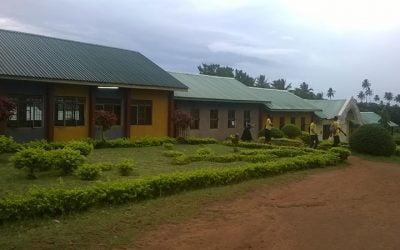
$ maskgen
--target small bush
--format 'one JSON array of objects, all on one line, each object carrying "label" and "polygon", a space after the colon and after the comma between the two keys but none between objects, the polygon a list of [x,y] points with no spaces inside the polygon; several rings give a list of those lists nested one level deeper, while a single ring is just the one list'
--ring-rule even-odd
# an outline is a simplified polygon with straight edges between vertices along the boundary
[{"label": "small bush", "polygon": [[179,137],[178,139],[177,137],[177,142],[181,144],[197,145],[202,144],[215,144],[219,142],[215,139],[213,138],[208,138],[204,137],[200,138],[196,137],[186,137],[188,138]]},{"label": "small bush", "polygon": [[97,165],[101,170],[102,171],[108,171],[112,170],[113,166],[114,165],[110,162],[103,162],[101,163],[97,163]]},{"label": "small bush", "polygon": [[282,129],[282,131],[288,138],[293,139],[294,139],[300,136],[301,135],[301,131],[300,128],[292,124],[286,124]]},{"label": "small bush", "polygon": [[304,144],[308,144],[306,145],[310,144],[311,138],[310,134],[306,132],[302,131],[300,137],[300,138]]},{"label": "small bush", "polygon": [[133,172],[135,165],[133,160],[124,160],[122,161],[116,165],[120,173],[120,175],[124,176],[128,176],[129,175]]},{"label": "small bush", "polygon": [[69,141],[65,146],[65,148],[70,149],[76,150],[80,152],[80,154],[84,156],[88,156],[92,151],[94,146],[86,142],[82,141]]},{"label": "small bush", "polygon": [[39,170],[45,168],[47,161],[46,155],[46,151],[42,149],[34,148],[28,148],[22,150],[18,152],[13,156],[9,159],[13,162],[15,168],[20,169],[27,169],[28,171],[28,178],[32,179],[36,179],[35,172],[37,170]]},{"label": "small bush", "polygon": [[101,168],[99,165],[95,164],[85,164],[83,165],[78,167],[75,173],[80,179],[85,180],[94,180],[98,178],[101,174],[102,169]]},{"label": "small bush", "polygon": [[163,151],[163,153],[162,154],[167,157],[173,157],[180,156],[184,154],[183,152],[171,150],[166,150],[168,151]]},{"label": "small bush", "polygon": [[395,154],[396,156],[400,156],[400,146],[396,146]]},{"label": "small bush", "polygon": [[298,140],[296,140],[285,138],[281,138],[279,139],[275,139],[271,140],[271,144],[275,145],[276,146],[286,146],[299,147],[304,146],[303,142]]},{"label": "small bush", "polygon": [[329,151],[333,153],[338,155],[342,161],[346,160],[351,154],[351,152],[347,149],[340,147],[334,147],[336,148],[331,148]]},{"label": "small bush", "polygon": [[271,131],[271,138],[283,138],[284,136],[284,134],[280,129],[276,128],[272,128]]},{"label": "small bush", "polygon": [[173,148],[174,144],[170,143],[163,143],[163,147],[168,150],[171,150]]},{"label": "small bush", "polygon": [[93,142],[94,148],[131,148],[140,147],[157,146],[161,146],[165,143],[170,143],[175,144],[176,140],[172,138],[152,138],[148,137],[150,138],[120,138],[111,140],[99,141],[95,141]]},{"label": "small bush", "polygon": [[388,130],[377,124],[369,124],[360,126],[350,137],[350,146],[353,151],[373,155],[388,156],[392,155],[395,151],[396,146],[391,135]]},{"label": "small bush", "polygon": [[64,174],[70,174],[85,162],[85,157],[81,155],[79,151],[74,150],[70,148],[66,148],[64,149],[59,149],[48,151],[46,155],[47,159],[47,165],[53,167],[53,168],[62,170]]},{"label": "small bush", "polygon": [[5,135],[0,135],[0,154],[3,153],[13,153],[19,150],[20,147],[18,143],[16,143],[12,137],[4,136]]},{"label": "small bush", "polygon": [[196,154],[201,156],[205,156],[209,155],[213,153],[213,150],[210,148],[206,147],[202,147],[196,150]]}]

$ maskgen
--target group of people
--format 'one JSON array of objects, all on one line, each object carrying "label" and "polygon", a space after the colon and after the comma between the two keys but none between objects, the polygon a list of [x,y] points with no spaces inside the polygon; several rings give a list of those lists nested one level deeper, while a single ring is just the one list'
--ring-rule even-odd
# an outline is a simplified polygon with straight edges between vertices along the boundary
[{"label": "group of people", "polygon": [[[331,126],[331,134],[333,137],[333,146],[335,147],[339,145],[340,143],[340,136],[339,138],[340,133],[342,133],[346,136],[347,136],[345,132],[341,129],[340,124],[340,123],[337,116],[335,116],[333,122]],[[316,149],[319,143],[318,135],[317,131],[317,127],[313,117],[311,117],[311,122],[309,127],[310,141],[310,147]],[[265,143],[270,143],[271,141],[271,130],[273,126],[272,122],[271,117],[272,116],[268,115],[265,122]]]}]

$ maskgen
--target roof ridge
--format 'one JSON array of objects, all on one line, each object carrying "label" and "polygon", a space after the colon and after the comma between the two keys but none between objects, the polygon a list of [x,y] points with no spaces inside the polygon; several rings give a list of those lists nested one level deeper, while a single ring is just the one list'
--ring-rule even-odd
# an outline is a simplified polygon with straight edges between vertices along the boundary
[{"label": "roof ridge", "polygon": [[292,93],[288,90],[284,90],[269,88],[256,87],[252,86],[248,86],[249,88],[256,89],[268,90],[277,91],[285,92]]},{"label": "roof ridge", "polygon": [[183,74],[190,75],[199,76],[203,77],[202,76],[209,77],[222,78],[233,79],[237,81],[239,81],[233,77],[219,76],[209,75],[197,73],[180,72],[175,72],[167,71],[168,73],[177,74]]},{"label": "roof ridge", "polygon": [[19,31],[3,29],[0,29],[0,33],[1,32],[13,33],[26,35],[28,36],[37,37],[49,39],[62,41],[72,43],[77,43],[92,46],[102,47],[105,48],[119,50],[125,51],[132,52],[142,55],[140,52],[134,50],[121,48],[109,46],[110,45],[104,45],[93,43],[86,42],[82,41],[73,40],[64,38],[54,37],[53,36],[37,34]]}]

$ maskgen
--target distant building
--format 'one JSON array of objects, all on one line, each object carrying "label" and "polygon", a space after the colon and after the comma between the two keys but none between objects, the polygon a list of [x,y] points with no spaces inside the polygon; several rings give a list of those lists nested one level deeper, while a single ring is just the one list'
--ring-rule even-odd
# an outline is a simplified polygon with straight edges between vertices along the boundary
[{"label": "distant building", "polygon": [[[379,124],[381,119],[381,116],[373,112],[361,112],[361,118],[363,122],[363,124]],[[399,125],[391,121],[389,121],[388,126],[391,128],[392,134],[394,129],[395,128],[399,127]]]}]

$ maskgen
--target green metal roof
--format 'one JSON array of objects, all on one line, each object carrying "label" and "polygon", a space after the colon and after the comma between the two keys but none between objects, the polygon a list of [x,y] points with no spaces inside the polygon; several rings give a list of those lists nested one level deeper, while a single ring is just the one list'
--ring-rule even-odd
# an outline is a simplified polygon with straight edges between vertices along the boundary
[{"label": "green metal roof", "polygon": [[133,51],[54,38],[0,29],[0,77],[41,80],[55,80],[94,83],[97,85],[121,85],[129,87],[133,86],[155,87],[171,89],[186,89],[186,86],[173,77],[161,68],[140,53]]},{"label": "green metal roof", "polygon": [[[360,111],[363,124],[377,124],[381,118],[381,116],[373,112],[361,112]],[[391,127],[397,127],[400,126],[395,123],[390,121],[388,125]]]},{"label": "green metal roof", "polygon": [[190,88],[185,92],[175,92],[175,99],[195,100],[208,101],[220,101],[237,102],[260,103],[265,103],[270,100],[258,100],[252,93],[249,88],[240,82],[233,78],[204,75],[183,73],[171,73],[170,74]]},{"label": "green metal roof", "polygon": [[271,102],[266,105],[268,109],[275,111],[289,111],[304,112],[315,111],[320,110],[309,103],[305,100],[293,94],[288,91],[282,90],[270,89],[250,87],[249,88],[258,101],[262,101],[263,100],[267,100]]},{"label": "green metal roof", "polygon": [[319,109],[321,109],[323,114],[325,115],[327,119],[331,119],[335,117],[336,116],[338,116],[343,106],[345,105],[346,101],[345,99],[341,99],[339,100],[306,100],[307,102],[316,107]]}]

